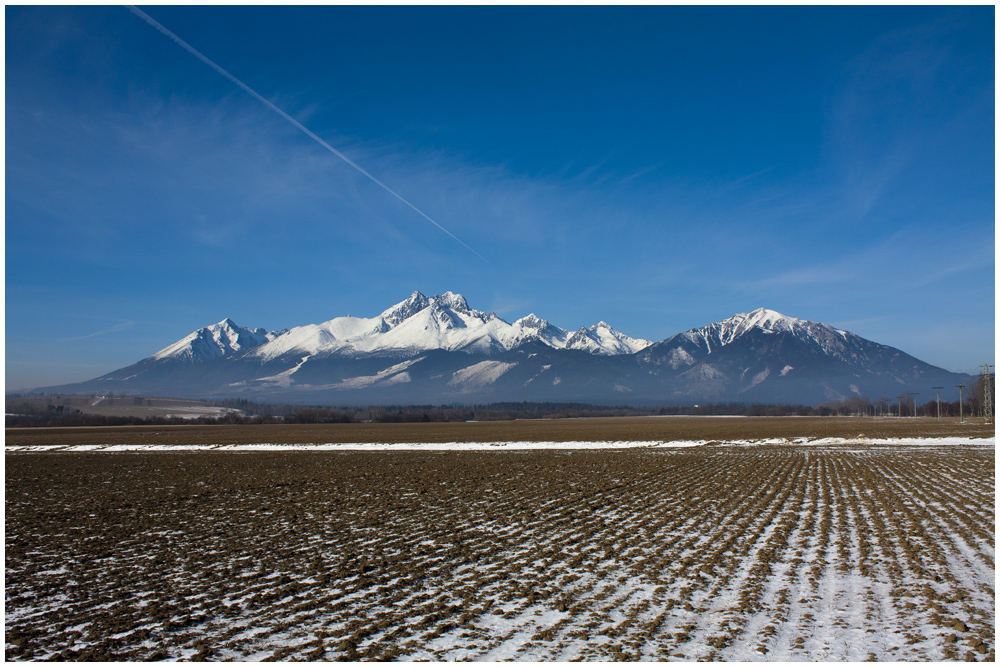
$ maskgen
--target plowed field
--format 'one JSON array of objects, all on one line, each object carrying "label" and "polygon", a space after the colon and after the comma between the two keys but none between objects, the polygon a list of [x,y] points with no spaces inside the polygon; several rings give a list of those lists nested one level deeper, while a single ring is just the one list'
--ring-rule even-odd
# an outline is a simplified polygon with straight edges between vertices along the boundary
[{"label": "plowed field", "polygon": [[464,442],[480,443],[526,441],[532,442],[589,441],[614,442],[699,440],[714,441],[813,438],[992,437],[996,434],[992,425],[983,425],[980,420],[959,423],[957,419],[774,417],[628,417],[606,418],[552,419],[453,423],[401,423],[226,425],[36,428],[6,428],[6,446],[97,445],[122,445],[145,444],[163,445],[375,443],[431,443]]},{"label": "plowed field", "polygon": [[11,659],[97,659],[653,660],[890,660],[993,659],[995,635],[994,447],[972,444],[905,446],[796,444],[740,446],[722,443],[682,449],[614,449],[564,451],[15,453],[6,455],[6,658]]}]

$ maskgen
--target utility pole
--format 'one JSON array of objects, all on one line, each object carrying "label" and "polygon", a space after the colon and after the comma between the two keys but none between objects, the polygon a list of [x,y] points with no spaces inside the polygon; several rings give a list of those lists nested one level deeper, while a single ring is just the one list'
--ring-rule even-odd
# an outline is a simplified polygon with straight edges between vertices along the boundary
[{"label": "utility pole", "polygon": [[965,385],[963,384],[959,384],[955,387],[959,388],[960,394],[959,409],[960,407],[960,423],[964,423],[963,411],[963,407],[962,390]]},{"label": "utility pole", "polygon": [[936,392],[937,414],[937,420],[940,420],[940,395],[939,397],[940,390],[944,387],[932,387]]},{"label": "utility pole", "polygon": [[914,411],[913,417],[916,418],[917,416],[917,410],[915,397],[920,393],[916,392],[911,394],[911,398],[913,406],[913,413]]},{"label": "utility pole", "polygon": [[902,415],[902,406],[904,401],[905,395],[905,394],[897,396],[898,402],[898,415],[901,419]]},{"label": "utility pole", "polygon": [[993,411],[992,386],[990,368],[988,363],[984,365],[983,383],[984,382],[983,398],[984,402],[984,423],[989,424],[993,423]]}]

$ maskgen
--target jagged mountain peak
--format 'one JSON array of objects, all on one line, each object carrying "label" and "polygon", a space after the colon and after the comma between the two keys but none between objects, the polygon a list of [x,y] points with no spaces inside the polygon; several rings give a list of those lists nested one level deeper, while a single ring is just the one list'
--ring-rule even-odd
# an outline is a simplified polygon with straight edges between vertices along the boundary
[{"label": "jagged mountain peak", "polygon": [[528,329],[541,330],[546,328],[549,324],[547,321],[539,317],[533,313],[516,320],[513,324],[524,329]]},{"label": "jagged mountain peak", "polygon": [[[470,308],[465,298],[460,294],[449,291],[429,297],[415,290],[407,299],[382,312],[379,317],[382,323],[377,329],[382,333],[397,326],[425,309],[430,308],[440,311],[450,310],[461,314],[480,314]],[[481,314],[484,319],[486,314]]]},{"label": "jagged mountain peak", "polygon": [[[829,325],[787,316],[770,309],[761,308],[747,313],[740,313],[723,320],[678,334],[656,345],[655,355],[672,368],[694,368],[706,354],[712,354],[724,348],[735,348],[760,355],[763,348],[784,345],[781,340],[796,341],[817,356],[854,363],[868,354],[863,349],[866,342],[856,335]],[[776,370],[783,375],[794,369],[795,363]]]},{"label": "jagged mountain peak", "polygon": [[431,301],[419,291],[414,291],[407,299],[397,304],[382,312],[379,317],[389,328],[393,327],[429,306]]},{"label": "jagged mountain peak", "polygon": [[779,329],[789,329],[806,321],[786,316],[774,310],[763,308],[759,308],[748,313],[739,313],[714,324],[724,326],[741,327],[742,329],[757,328],[768,330]]},{"label": "jagged mountain peak", "polygon": [[415,290],[407,299],[391,307],[373,319],[353,318],[336,318],[322,324],[298,327],[254,353],[265,359],[272,359],[287,354],[333,354],[349,355],[377,353],[400,355],[410,351],[434,349],[492,353],[511,350],[530,341],[538,341],[554,349],[574,348],[600,355],[629,354],[649,345],[649,341],[631,338],[615,331],[606,321],[572,334],[531,313],[511,324],[492,313],[487,313],[472,308],[461,294],[449,291],[429,297]]},{"label": "jagged mountain peak", "polygon": [[564,346],[568,349],[575,349],[587,351],[593,354],[605,355],[630,354],[637,352],[653,344],[652,341],[633,338],[619,332],[602,320],[596,325],[589,327],[581,327],[568,338]]},{"label": "jagged mountain peak", "polygon": [[465,298],[460,294],[448,291],[440,295],[436,295],[430,298],[430,301],[443,307],[449,308],[459,312],[469,312],[470,309]]},{"label": "jagged mountain peak", "polygon": [[722,325],[729,324],[742,327],[744,329],[756,328],[768,331],[793,331],[799,329],[807,329],[819,327],[841,334],[847,333],[830,325],[785,315],[777,311],[765,308],[759,308],[748,313],[737,314],[715,324]]},{"label": "jagged mountain peak", "polygon": [[285,332],[268,332],[262,328],[250,329],[239,325],[228,317],[219,322],[199,329],[173,344],[155,353],[152,358],[157,360],[169,358],[193,362],[203,361],[228,355],[244,350],[256,348]]},{"label": "jagged mountain peak", "polygon": [[847,336],[846,332],[824,324],[787,316],[777,311],[764,308],[759,308],[748,313],[740,313],[723,320],[679,334],[693,342],[704,341],[709,347],[729,345],[753,330],[767,333],[787,333],[805,339],[825,339],[829,341]]}]

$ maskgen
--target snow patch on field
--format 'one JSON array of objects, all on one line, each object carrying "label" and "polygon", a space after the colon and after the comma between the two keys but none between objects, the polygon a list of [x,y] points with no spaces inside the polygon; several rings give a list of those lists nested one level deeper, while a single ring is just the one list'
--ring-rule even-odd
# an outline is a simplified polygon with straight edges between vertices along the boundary
[{"label": "snow patch on field", "polygon": [[[871,441],[858,438],[727,443],[670,451],[668,442],[578,443],[581,447],[651,446],[645,451],[563,452],[569,443],[441,443],[420,448],[553,447],[552,454],[450,455],[332,454],[328,456],[228,455],[230,478],[214,457],[184,456],[183,469],[155,456],[74,457],[72,469],[54,456],[7,457],[5,628],[7,660],[192,660],[565,661],[885,661],[995,660],[995,484],[993,439],[948,438]],[[307,449],[265,444],[271,450]],[[359,445],[319,445],[334,450]]]},{"label": "snow patch on field", "polygon": [[995,438],[974,438],[945,437],[941,438],[827,438],[811,439],[807,438],[715,441],[698,440],[664,441],[550,441],[408,443],[358,443],[286,444],[272,443],[179,445],[157,444],[29,445],[17,445],[5,446],[5,453],[60,451],[67,452],[102,451],[287,451],[386,450],[534,450],[583,449],[680,448],[704,446],[710,443],[715,446],[749,447],[766,445],[823,446],[842,447],[846,445],[870,446],[874,445],[917,448],[933,446],[995,446]]},{"label": "snow patch on field", "polygon": [[582,441],[554,442],[454,442],[432,443],[337,443],[315,444],[281,444],[267,443],[245,444],[177,445],[144,444],[136,445],[53,445],[7,446],[5,452],[30,452],[53,451],[73,452],[96,451],[118,452],[123,451],[276,451],[397,450],[516,450],[555,449],[609,449],[654,447],[671,448],[693,447],[705,445],[706,441],[623,441],[619,442],[611,441],[588,442]]}]

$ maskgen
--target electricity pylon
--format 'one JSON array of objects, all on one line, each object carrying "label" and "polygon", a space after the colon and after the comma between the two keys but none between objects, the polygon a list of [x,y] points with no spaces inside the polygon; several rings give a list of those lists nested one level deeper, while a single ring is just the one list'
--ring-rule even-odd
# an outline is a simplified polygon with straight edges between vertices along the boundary
[{"label": "electricity pylon", "polygon": [[983,393],[984,409],[984,423],[989,424],[993,423],[993,410],[991,373],[989,364],[984,364],[983,380],[984,388]]}]

